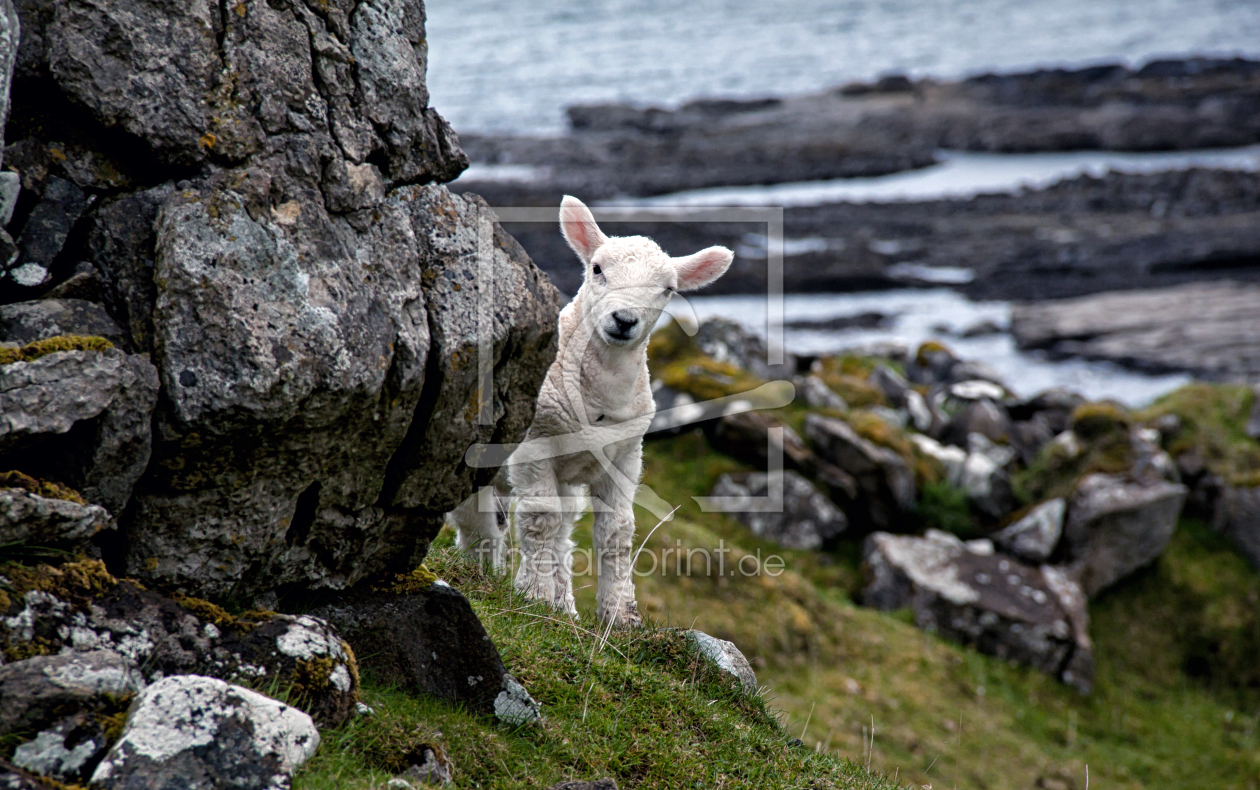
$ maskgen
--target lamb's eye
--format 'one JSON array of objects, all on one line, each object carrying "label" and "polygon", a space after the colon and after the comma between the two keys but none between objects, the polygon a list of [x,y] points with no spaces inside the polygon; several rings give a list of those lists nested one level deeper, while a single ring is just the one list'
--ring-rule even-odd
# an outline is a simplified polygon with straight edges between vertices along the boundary
[{"label": "lamb's eye", "polygon": [[593,268],[593,274],[598,275],[602,274],[602,270],[599,265],[595,265]]}]

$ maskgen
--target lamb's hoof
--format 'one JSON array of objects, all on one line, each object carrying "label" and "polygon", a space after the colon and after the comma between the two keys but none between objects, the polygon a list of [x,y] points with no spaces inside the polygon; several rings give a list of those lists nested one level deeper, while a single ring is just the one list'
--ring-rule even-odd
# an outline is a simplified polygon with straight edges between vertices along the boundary
[{"label": "lamb's hoof", "polygon": [[636,602],[632,602],[622,607],[614,614],[610,616],[608,613],[601,613],[601,619],[605,622],[611,621],[614,628],[623,629],[641,627],[643,624],[641,616],[638,611]]}]

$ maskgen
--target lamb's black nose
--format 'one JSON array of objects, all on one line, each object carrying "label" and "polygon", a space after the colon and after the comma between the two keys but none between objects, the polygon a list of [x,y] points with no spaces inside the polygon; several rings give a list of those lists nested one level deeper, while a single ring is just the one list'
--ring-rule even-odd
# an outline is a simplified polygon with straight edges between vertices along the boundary
[{"label": "lamb's black nose", "polygon": [[622,311],[616,311],[611,314],[617,326],[617,335],[625,336],[638,324],[638,318],[631,315],[623,317]]}]

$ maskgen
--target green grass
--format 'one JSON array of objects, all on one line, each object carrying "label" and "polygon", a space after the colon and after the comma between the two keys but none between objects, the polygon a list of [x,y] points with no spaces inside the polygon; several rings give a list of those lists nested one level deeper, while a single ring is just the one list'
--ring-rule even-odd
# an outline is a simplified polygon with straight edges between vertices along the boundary
[{"label": "green grass", "polygon": [[613,632],[601,647],[597,625],[585,617],[573,622],[516,595],[506,577],[485,574],[456,554],[448,532],[431,552],[425,564],[467,595],[510,669],[543,706],[545,722],[513,729],[446,703],[380,685],[365,677],[363,697],[378,713],[326,732],[319,753],[294,777],[295,789],[379,787],[414,762],[423,743],[439,747],[454,765],[456,786],[463,788],[544,788],[564,779],[614,777],[622,788],[689,788],[892,787],[887,782],[848,761],[789,743],[792,736],[760,697],[745,694],[736,683],[699,656],[677,629],[650,628]]}]

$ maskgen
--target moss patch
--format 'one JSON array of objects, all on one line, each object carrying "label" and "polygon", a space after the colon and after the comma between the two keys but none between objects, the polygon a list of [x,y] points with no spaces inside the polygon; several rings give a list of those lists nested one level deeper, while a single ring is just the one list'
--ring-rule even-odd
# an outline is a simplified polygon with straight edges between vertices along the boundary
[{"label": "moss patch", "polygon": [[1114,402],[1104,401],[1102,402],[1084,403],[1076,407],[1071,416],[1072,429],[1084,442],[1091,442],[1116,432],[1127,433],[1131,423],[1130,415],[1124,407]]},{"label": "moss patch", "polygon": [[400,574],[396,575],[394,584],[386,586],[388,591],[397,594],[412,594],[420,592],[430,587],[438,580],[438,576],[431,571],[426,565],[422,563],[408,574]]},{"label": "moss patch", "polygon": [[19,488],[39,496],[52,499],[60,499],[86,505],[87,503],[78,492],[68,487],[55,482],[40,480],[15,470],[0,473],[0,488]]},{"label": "moss patch", "polygon": [[1175,458],[1184,453],[1198,453],[1210,471],[1237,485],[1249,485],[1251,480],[1260,481],[1260,443],[1246,436],[1244,431],[1253,403],[1254,395],[1249,387],[1238,385],[1218,385],[1195,383],[1179,389],[1163,397],[1136,416],[1147,423],[1169,414],[1176,415],[1180,424],[1178,430],[1165,439],[1165,449]]},{"label": "moss patch", "polygon": [[101,352],[114,348],[113,344],[104,338],[93,336],[63,335],[32,342],[20,348],[0,347],[0,366],[20,362],[29,362],[50,354],[69,351],[92,351]]}]

